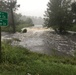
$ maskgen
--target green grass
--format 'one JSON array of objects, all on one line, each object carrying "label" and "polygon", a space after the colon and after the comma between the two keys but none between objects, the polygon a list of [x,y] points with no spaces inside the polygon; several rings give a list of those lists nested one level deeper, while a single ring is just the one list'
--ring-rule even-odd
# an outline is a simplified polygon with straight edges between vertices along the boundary
[{"label": "green grass", "polygon": [[11,46],[8,44],[8,45],[5,43],[3,43],[2,46],[2,63],[0,65],[0,75],[30,75],[28,74],[35,75],[76,75],[76,58],[74,57],[64,57],[62,56],[63,57],[57,56],[50,56],[36,53],[30,52],[30,51],[26,49],[21,47],[17,47]]}]

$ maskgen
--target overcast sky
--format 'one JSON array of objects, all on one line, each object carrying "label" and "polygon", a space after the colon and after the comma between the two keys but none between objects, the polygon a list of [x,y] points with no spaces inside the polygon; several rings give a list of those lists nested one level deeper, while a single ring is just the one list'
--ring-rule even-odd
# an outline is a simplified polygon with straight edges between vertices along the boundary
[{"label": "overcast sky", "polygon": [[18,3],[16,4],[20,4],[20,7],[17,12],[20,13],[24,14],[22,15],[32,16],[43,17],[44,11],[46,11],[47,5],[47,3],[50,1],[48,0],[17,0]]}]

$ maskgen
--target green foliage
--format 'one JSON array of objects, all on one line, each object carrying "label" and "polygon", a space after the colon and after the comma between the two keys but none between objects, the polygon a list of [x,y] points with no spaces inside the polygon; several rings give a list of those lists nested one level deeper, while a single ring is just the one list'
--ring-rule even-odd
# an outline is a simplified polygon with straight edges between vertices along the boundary
[{"label": "green foliage", "polygon": [[[18,24],[20,25],[16,25],[16,32],[21,32],[21,29],[25,27],[30,27],[35,25],[31,24]],[[8,26],[6,27],[1,27],[1,31],[6,32],[12,32],[13,31],[12,27]]]},{"label": "green foliage", "polygon": [[13,31],[12,27],[8,26],[4,26],[6,27],[1,27],[1,31],[6,32],[12,32]]},{"label": "green foliage", "polygon": [[17,25],[22,24],[34,25],[32,19],[23,15],[19,13],[18,15],[18,13],[14,13],[15,24]]},{"label": "green foliage", "polygon": [[76,24],[74,24],[73,27],[72,27],[68,30],[72,31],[75,31],[76,33]]},{"label": "green foliage", "polygon": [[20,18],[23,16],[19,13],[20,14],[14,13],[14,17],[15,25],[19,25],[21,21]]},{"label": "green foliage", "polygon": [[36,53],[31,52],[28,50],[24,48],[20,47],[16,47],[5,44],[7,43],[2,43],[2,56],[3,62],[4,63],[0,64],[0,74],[2,75],[6,75],[4,74],[8,75],[12,74],[10,75],[29,75],[27,74],[36,75],[76,75],[76,58],[72,57],[65,57],[53,56],[49,56]]},{"label": "green foliage", "polygon": [[0,0],[0,11],[4,11],[8,13],[8,24],[12,26],[11,27],[13,31],[14,32],[15,32],[15,28],[14,19],[13,11],[17,10],[17,8],[21,5],[17,5],[17,0]]},{"label": "green foliage", "polygon": [[16,6],[17,0],[0,0],[0,10],[3,11],[8,11],[6,12],[10,11],[10,8],[13,8],[15,10],[19,7]]},{"label": "green foliage", "polygon": [[25,27],[30,27],[34,25],[30,24],[32,25],[28,24],[21,24],[16,26],[16,30],[17,32],[21,32],[21,29]]},{"label": "green foliage", "polygon": [[46,14],[45,17],[46,15],[45,20],[45,25],[49,27],[52,27],[54,29],[59,30],[60,33],[64,32],[71,27],[73,20],[73,19],[71,11],[71,0],[49,0],[51,1],[47,3],[49,4],[46,6],[48,6],[47,10],[45,14]]},{"label": "green foliage", "polygon": [[76,2],[73,2],[71,6],[72,6],[72,12],[76,14]]},{"label": "green foliage", "polygon": [[71,6],[72,8],[73,20],[74,21],[73,24],[76,24],[76,1],[74,1]]},{"label": "green foliage", "polygon": [[33,22],[31,18],[27,18],[26,20],[26,24],[33,24]]},{"label": "green foliage", "polygon": [[[21,47],[11,47],[8,43],[8,45],[7,47],[7,43],[5,43],[2,45],[3,55],[3,62],[8,62],[14,64],[19,64],[22,60],[23,62],[25,58],[24,55],[25,57],[25,53],[28,54],[30,52],[25,49]],[[24,49],[26,51],[21,50]],[[10,50],[10,51],[9,52],[9,50]],[[10,52],[11,52],[11,53],[10,54]],[[23,57],[24,57],[24,58],[23,58]]]}]

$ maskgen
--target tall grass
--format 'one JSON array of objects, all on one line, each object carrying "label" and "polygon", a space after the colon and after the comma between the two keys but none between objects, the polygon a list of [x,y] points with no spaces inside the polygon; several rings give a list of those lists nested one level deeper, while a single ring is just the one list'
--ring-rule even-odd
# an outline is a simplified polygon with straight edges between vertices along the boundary
[{"label": "tall grass", "polygon": [[35,53],[31,52],[28,50],[24,48],[20,47],[15,47],[5,43],[3,43],[2,46],[2,59],[3,59],[1,64],[0,65],[0,75],[76,75],[76,58],[74,57],[65,57],[55,56],[51,56]]}]

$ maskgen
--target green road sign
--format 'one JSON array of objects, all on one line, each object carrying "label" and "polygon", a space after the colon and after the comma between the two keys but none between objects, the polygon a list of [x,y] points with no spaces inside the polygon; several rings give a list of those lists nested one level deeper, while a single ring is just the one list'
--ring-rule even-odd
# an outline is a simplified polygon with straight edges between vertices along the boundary
[{"label": "green road sign", "polygon": [[8,20],[0,20],[0,26],[7,26],[8,24]]},{"label": "green road sign", "polygon": [[8,14],[9,13],[5,12],[0,11],[0,26],[7,26],[8,24]]}]

